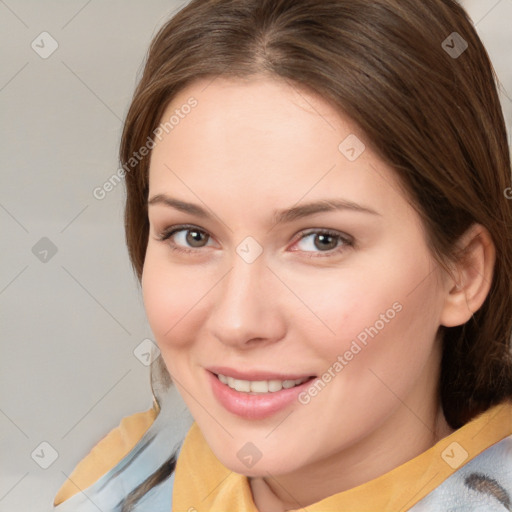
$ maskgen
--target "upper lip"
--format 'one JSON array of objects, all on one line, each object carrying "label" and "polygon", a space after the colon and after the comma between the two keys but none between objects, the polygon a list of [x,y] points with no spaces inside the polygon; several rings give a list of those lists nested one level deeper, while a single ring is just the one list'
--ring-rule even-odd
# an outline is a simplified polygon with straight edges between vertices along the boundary
[{"label": "upper lip", "polygon": [[284,381],[285,380],[296,380],[314,376],[309,373],[301,373],[286,374],[269,371],[260,371],[256,370],[243,372],[229,367],[213,366],[205,369],[217,375],[219,374],[241,380],[253,381],[276,380]]}]

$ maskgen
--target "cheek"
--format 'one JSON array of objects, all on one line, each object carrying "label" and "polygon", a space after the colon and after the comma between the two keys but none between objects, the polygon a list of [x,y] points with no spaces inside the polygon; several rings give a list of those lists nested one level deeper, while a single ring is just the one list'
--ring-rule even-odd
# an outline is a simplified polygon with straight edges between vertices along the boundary
[{"label": "cheek", "polygon": [[200,300],[208,290],[207,284],[200,280],[188,270],[177,268],[172,268],[155,255],[148,249],[144,266],[142,278],[142,290],[145,309],[149,324],[159,346],[162,351],[171,348],[179,348],[186,345],[190,337],[191,315],[197,316],[201,314]]},{"label": "cheek", "polygon": [[360,433],[362,423],[370,428],[400,403],[397,397],[405,397],[412,389],[416,389],[426,366],[431,364],[437,323],[436,318],[439,308],[435,281],[433,275],[425,279],[428,274],[428,261],[419,259],[396,261],[394,271],[389,270],[386,274],[366,272],[364,278],[358,274],[344,285],[324,290],[333,300],[324,302],[324,312],[330,312],[324,319],[336,334],[326,338],[312,337],[317,355],[321,354],[323,365],[321,379],[325,384],[325,392],[312,390],[311,400],[322,412],[326,424],[338,425],[340,412],[345,413],[344,426],[349,430]]},{"label": "cheek", "polygon": [[321,327],[323,332],[321,349],[333,363],[338,356],[347,353],[347,359],[358,360],[360,365],[367,366],[374,363],[391,365],[397,367],[414,352],[420,357],[431,349],[438,326],[440,306],[434,274],[429,275],[432,264],[425,254],[397,258],[394,252],[394,258],[386,258],[384,254],[375,260],[379,263],[351,270],[349,274],[325,281],[321,291],[313,293],[309,290],[308,300],[310,304],[316,304],[316,311],[329,329]]}]

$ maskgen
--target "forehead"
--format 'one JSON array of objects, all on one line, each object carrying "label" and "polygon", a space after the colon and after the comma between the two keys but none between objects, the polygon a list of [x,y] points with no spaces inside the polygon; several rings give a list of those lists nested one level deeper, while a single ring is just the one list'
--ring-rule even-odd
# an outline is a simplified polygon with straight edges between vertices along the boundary
[{"label": "forehead", "polygon": [[221,150],[227,146],[233,149],[242,149],[248,156],[260,148],[257,143],[267,143],[267,151],[258,155],[261,159],[270,155],[277,147],[284,157],[292,157],[286,153],[291,148],[294,155],[301,149],[300,142],[308,141],[307,148],[321,145],[323,150],[330,146],[330,153],[334,155],[338,148],[336,142],[343,133],[351,133],[357,128],[348,120],[342,119],[333,108],[319,97],[282,81],[261,77],[243,80],[218,77],[214,79],[197,81],[179,93],[168,106],[161,121],[164,122],[182,110],[189,110],[186,106],[192,97],[198,104],[182,117],[169,134],[169,138],[181,143],[195,133],[196,143],[203,146],[213,143],[219,147],[214,156],[227,154]]},{"label": "forehead", "polygon": [[[342,114],[319,96],[291,84],[267,78],[241,80],[219,77],[196,82],[181,91],[168,106],[161,120],[161,126],[169,125],[152,151],[150,171],[150,194],[165,193],[178,189],[190,199],[201,194],[220,200],[227,197],[236,198],[247,205],[253,204],[256,197],[281,204],[295,203],[305,196],[310,200],[340,194],[354,201],[369,198],[374,202],[386,202],[386,191],[382,186],[387,183],[387,193],[396,196],[398,187],[391,170],[374,155],[356,123]],[[353,154],[345,152],[351,146],[360,157],[354,159]]]}]

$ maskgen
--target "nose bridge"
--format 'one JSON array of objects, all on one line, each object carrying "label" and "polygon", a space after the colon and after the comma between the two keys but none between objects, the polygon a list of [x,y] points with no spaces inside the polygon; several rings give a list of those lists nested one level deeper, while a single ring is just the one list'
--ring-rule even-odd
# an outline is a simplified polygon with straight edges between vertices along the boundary
[{"label": "nose bridge", "polygon": [[231,270],[226,277],[220,292],[221,296],[218,303],[218,309],[224,309],[231,320],[232,327],[239,323],[241,328],[244,326],[248,327],[251,322],[251,316],[256,316],[260,307],[263,274],[266,269],[264,260],[260,257],[257,261],[250,263],[247,262],[237,255],[235,255],[232,260]]},{"label": "nose bridge", "polygon": [[237,254],[232,255],[231,268],[223,278],[214,296],[212,308],[209,318],[209,325],[213,335],[223,342],[235,345],[242,345],[253,339],[272,339],[281,336],[281,329],[284,323],[279,319],[280,312],[276,306],[276,292],[275,287],[279,285],[278,280],[272,285],[271,272],[266,266],[266,260],[260,255],[255,260],[245,258],[239,254],[237,249]]}]

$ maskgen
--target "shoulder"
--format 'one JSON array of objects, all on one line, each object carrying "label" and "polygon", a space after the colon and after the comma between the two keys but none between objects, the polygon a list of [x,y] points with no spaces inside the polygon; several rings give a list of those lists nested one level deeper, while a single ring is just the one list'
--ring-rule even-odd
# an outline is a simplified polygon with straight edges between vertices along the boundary
[{"label": "shoulder", "polygon": [[54,499],[54,506],[58,505],[94,483],[123,459],[134,447],[155,420],[159,412],[158,405],[154,404],[152,408],[143,412],[139,412],[123,418],[118,426],[112,430],[92,448],[88,454],[80,461],[71,474],[58,491]]}]

